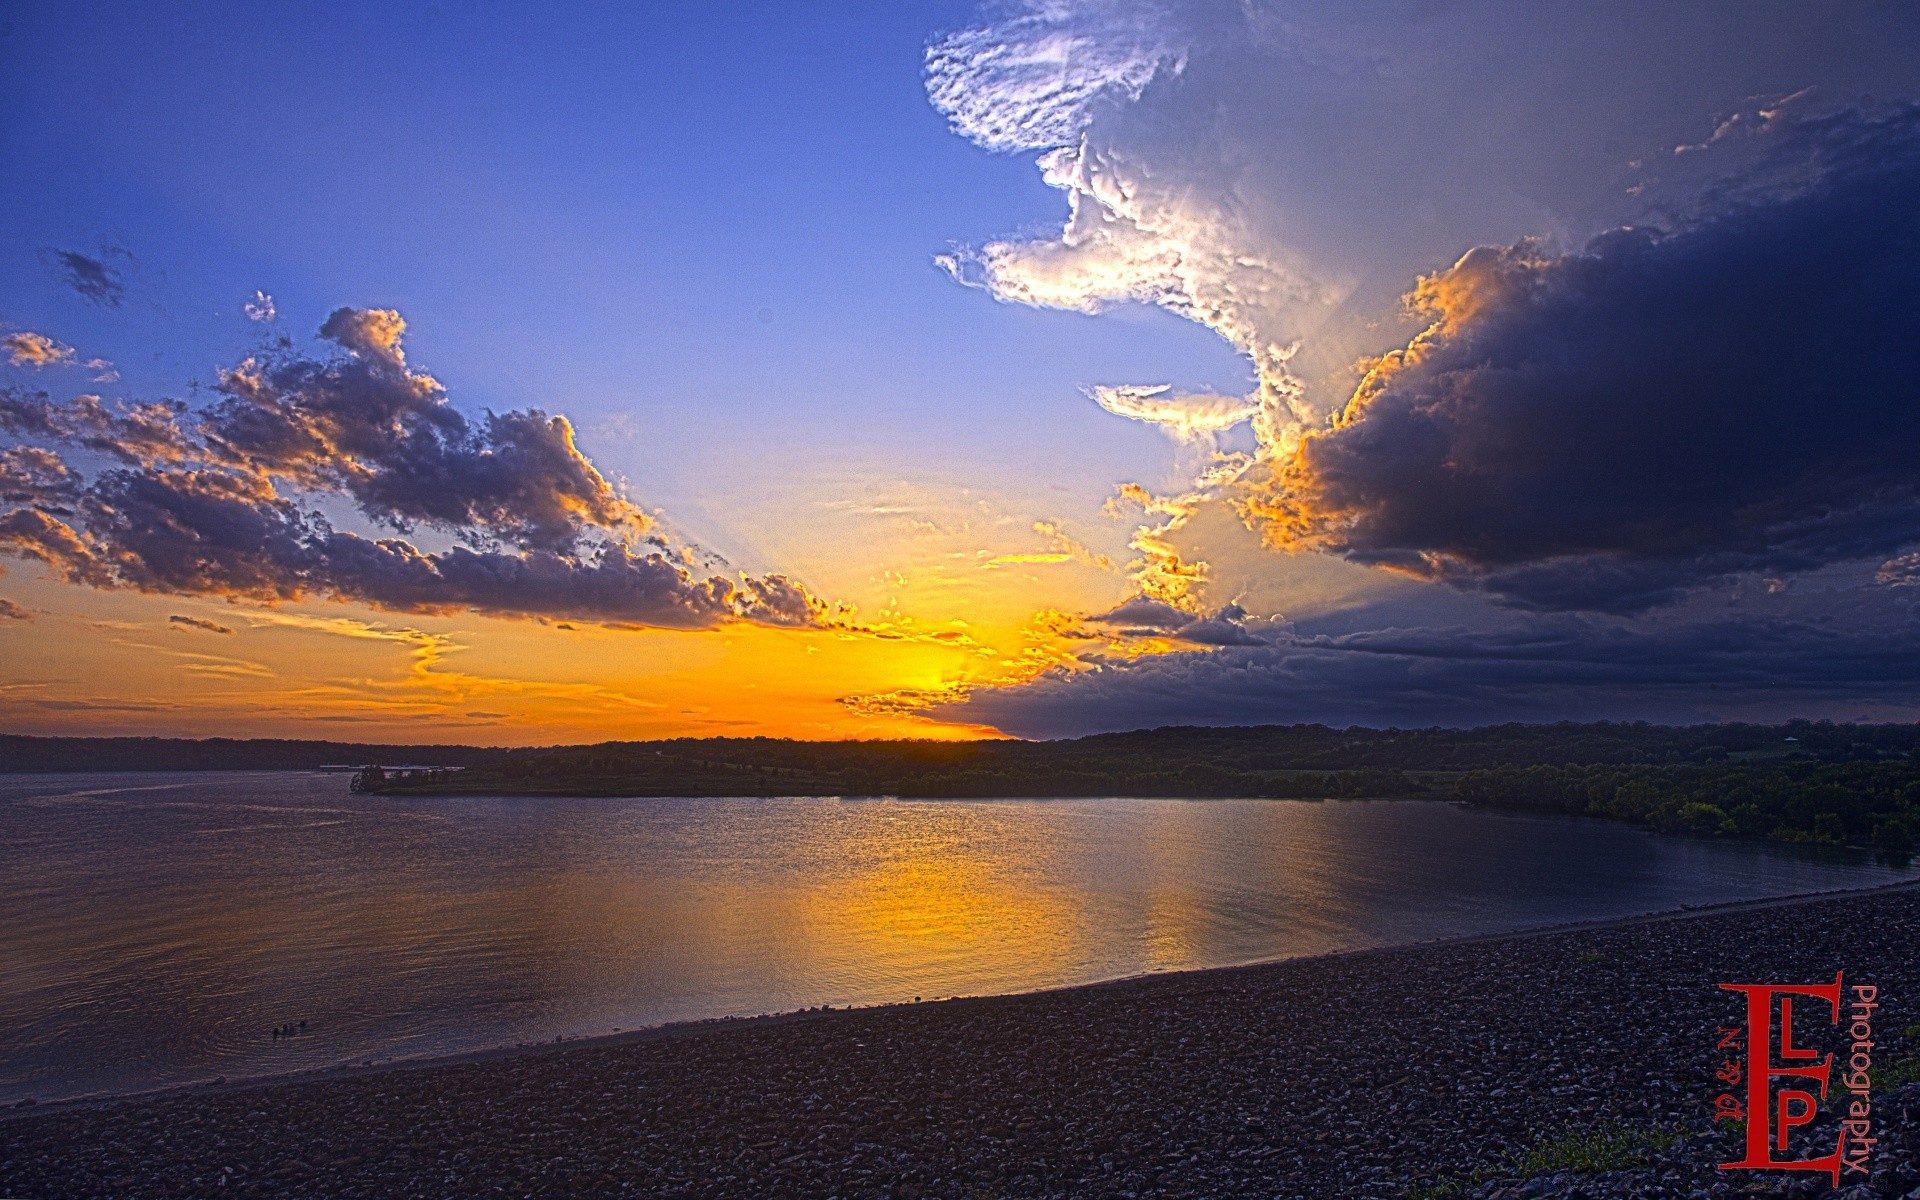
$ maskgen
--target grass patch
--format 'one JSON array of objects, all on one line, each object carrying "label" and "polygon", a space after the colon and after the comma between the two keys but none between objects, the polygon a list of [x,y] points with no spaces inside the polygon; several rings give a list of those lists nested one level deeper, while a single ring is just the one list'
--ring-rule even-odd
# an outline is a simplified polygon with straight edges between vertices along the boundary
[{"label": "grass patch", "polygon": [[1635,1128],[1620,1125],[1581,1131],[1571,1131],[1534,1147],[1516,1159],[1516,1171],[1523,1179],[1564,1170],[1586,1173],[1602,1173],[1632,1166],[1650,1154],[1670,1148],[1681,1140],[1679,1133],[1659,1128]]},{"label": "grass patch", "polygon": [[1920,1080],[1920,1052],[1901,1057],[1870,1071],[1869,1076],[1874,1092],[1897,1087]]},{"label": "grass patch", "polygon": [[1410,1200],[1450,1200],[1494,1179],[1512,1178],[1524,1180],[1561,1171],[1595,1175],[1642,1165],[1650,1156],[1682,1142],[1682,1134],[1670,1129],[1615,1124],[1583,1128],[1571,1127],[1541,1140],[1525,1151],[1483,1164],[1464,1177],[1445,1180],[1409,1191]]}]

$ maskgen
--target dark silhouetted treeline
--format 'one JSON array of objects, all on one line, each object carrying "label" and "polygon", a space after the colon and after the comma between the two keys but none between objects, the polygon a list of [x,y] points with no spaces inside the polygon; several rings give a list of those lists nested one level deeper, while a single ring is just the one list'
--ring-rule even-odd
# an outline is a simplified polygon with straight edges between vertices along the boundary
[{"label": "dark silhouetted treeline", "polygon": [[1483,805],[1598,816],[1627,821],[1664,831],[1871,847],[1894,858],[1911,856],[1920,829],[1920,764],[1909,758],[1884,761],[1820,762],[1790,760],[1766,765],[1579,765],[1504,767],[1467,773],[1456,785],[1455,797]]},{"label": "dark silhouetted treeline", "polygon": [[311,769],[322,766],[413,763],[467,767],[503,758],[506,752],[500,749],[439,745],[406,746],[277,739],[180,739],[137,737],[44,737],[0,735],[0,772],[101,772],[122,771]]},{"label": "dark silhouetted treeline", "polygon": [[994,741],[962,743],[919,741],[803,742],[778,739],[685,739],[518,751],[432,784],[385,785],[385,791],[602,795],[1183,796],[1344,797],[1446,794],[1459,773],[1501,766],[1753,763],[1792,761],[1903,762],[1920,744],[1916,726],[1796,722],[1781,726],[1733,725],[1674,727],[1619,723],[1501,726],[1476,729],[1379,730],[1311,725],[1228,728],[1168,728],[1049,742]]},{"label": "dark silhouetted treeline", "polygon": [[925,741],[808,742],[779,739],[681,739],[522,750],[270,740],[0,737],[0,769],[12,771],[294,769],[336,764],[426,764],[467,768],[448,778],[372,781],[368,789],[395,794],[515,794],[655,796],[888,795],[919,797],[1071,796],[1326,797],[1452,796],[1480,804],[1610,817],[1669,831],[1874,846],[1903,854],[1920,832],[1920,727],[1796,721],[1776,726],[1729,724],[1676,727],[1631,723],[1507,725],[1473,729],[1382,730],[1311,725],[1218,728],[1178,727],[1047,742],[1003,740],[961,743]]}]

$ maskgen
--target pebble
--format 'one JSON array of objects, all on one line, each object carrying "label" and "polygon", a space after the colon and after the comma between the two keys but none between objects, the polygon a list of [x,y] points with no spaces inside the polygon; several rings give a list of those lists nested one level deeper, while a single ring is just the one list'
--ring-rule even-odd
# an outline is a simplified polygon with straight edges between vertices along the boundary
[{"label": "pebble", "polygon": [[[1706,1118],[1717,1092],[1715,1027],[1739,1020],[1737,1001],[1719,982],[1830,980],[1835,969],[1881,988],[1880,1062],[1920,1052],[1903,1030],[1920,1021],[1920,891],[1910,888],[1642,923],[1145,978],[1062,991],[684,1027],[637,1039],[568,1042],[492,1058],[0,1113],[0,1196],[49,1198],[503,1196],[843,1197],[847,1200],[972,1200],[976,1197],[1225,1197],[1507,1200],[1649,1200],[1653,1197],[1920,1200],[1920,1083],[1877,1096],[1875,1174],[1836,1193],[1822,1177],[1718,1171],[1731,1146]],[[1518,1170],[1519,1155],[1574,1129],[1669,1130],[1679,1141],[1603,1172]]]}]

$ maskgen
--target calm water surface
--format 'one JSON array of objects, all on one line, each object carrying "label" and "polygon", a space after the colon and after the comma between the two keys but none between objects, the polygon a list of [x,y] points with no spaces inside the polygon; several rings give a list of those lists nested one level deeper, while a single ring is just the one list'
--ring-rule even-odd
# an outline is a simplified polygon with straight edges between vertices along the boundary
[{"label": "calm water surface", "polygon": [[[1905,874],[1863,860],[1773,847],[1662,838],[1601,821],[1484,813],[1438,803],[1141,800],[925,801],[801,799],[386,799],[349,794],[346,777],[301,773],[0,776],[0,1101],[67,1096],[590,1034],[692,1018],[1018,990],[1892,880]],[[306,1034],[276,1042],[272,1027],[304,1019]]]}]

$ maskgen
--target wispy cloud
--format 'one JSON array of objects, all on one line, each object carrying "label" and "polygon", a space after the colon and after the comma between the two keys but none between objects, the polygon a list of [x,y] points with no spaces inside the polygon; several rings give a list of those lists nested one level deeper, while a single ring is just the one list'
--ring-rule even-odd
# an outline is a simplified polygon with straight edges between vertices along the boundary
[{"label": "wispy cloud", "polygon": [[131,261],[131,255],[120,247],[106,247],[97,257],[72,250],[46,247],[41,254],[67,287],[86,299],[106,307],[119,308],[125,298],[126,286],[120,269],[112,265],[109,260]]},{"label": "wispy cloud", "polygon": [[181,628],[192,629],[223,635],[232,635],[236,632],[233,628],[211,621],[190,616],[174,614],[167,618],[170,625]]}]

